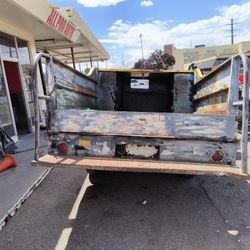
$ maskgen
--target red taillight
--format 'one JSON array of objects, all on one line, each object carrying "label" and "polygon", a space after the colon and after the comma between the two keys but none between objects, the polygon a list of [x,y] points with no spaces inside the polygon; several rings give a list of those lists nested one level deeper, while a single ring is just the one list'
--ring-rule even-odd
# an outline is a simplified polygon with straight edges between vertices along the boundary
[{"label": "red taillight", "polygon": [[223,152],[219,150],[217,150],[211,155],[211,159],[216,162],[219,162],[223,160],[224,156]]},{"label": "red taillight", "polygon": [[[241,84],[243,84],[244,76],[241,72],[239,75],[239,84],[243,85]],[[250,87],[250,77],[248,82],[249,84]]]},{"label": "red taillight", "polygon": [[243,84],[243,74],[241,72],[239,75],[239,83],[242,84]]},{"label": "red taillight", "polygon": [[67,144],[63,142],[62,142],[58,144],[57,145],[57,149],[60,155],[61,154],[67,154],[69,149]]}]

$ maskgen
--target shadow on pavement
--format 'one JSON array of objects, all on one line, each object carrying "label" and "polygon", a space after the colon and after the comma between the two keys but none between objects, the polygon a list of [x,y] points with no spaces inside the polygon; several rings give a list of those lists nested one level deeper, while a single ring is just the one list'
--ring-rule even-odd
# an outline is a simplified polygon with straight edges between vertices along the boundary
[{"label": "shadow on pavement", "polygon": [[[207,180],[214,179],[220,183],[223,178],[213,177],[195,177],[189,180],[183,176],[174,175],[154,174],[126,173],[116,173],[105,178],[105,184],[90,186],[87,188],[79,207],[78,213],[76,218],[72,224],[72,230],[68,240],[67,249],[182,249],[242,249],[240,245],[240,236],[233,236],[228,233],[232,226],[227,223],[220,209],[226,209],[227,201],[219,207],[215,206],[204,186]],[[237,183],[246,189],[250,194],[249,184],[242,182]],[[220,195],[224,190],[217,189],[212,191]],[[235,207],[235,214],[241,208]],[[231,199],[230,194],[227,199]]]},{"label": "shadow on pavement", "polygon": [[[55,249],[81,249],[105,250],[120,249],[124,250],[133,249],[172,249],[192,249],[214,250],[249,249],[250,243],[250,218],[250,186],[247,182],[221,177],[195,177],[191,179],[176,175],[132,173],[116,173],[112,176],[106,177],[104,185],[88,185],[86,174],[82,169],[67,168],[55,168],[43,182],[30,198],[23,204],[22,208],[8,223],[0,234],[0,249]],[[229,234],[228,230],[238,233],[234,236]]]}]

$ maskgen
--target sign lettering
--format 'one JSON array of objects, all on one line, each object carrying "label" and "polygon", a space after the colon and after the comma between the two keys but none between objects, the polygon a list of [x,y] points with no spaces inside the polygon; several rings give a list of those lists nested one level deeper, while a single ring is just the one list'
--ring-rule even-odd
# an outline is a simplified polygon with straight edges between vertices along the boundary
[{"label": "sign lettering", "polygon": [[60,15],[56,9],[52,9],[52,10],[49,16],[48,17],[46,22],[47,24],[55,29],[65,36],[67,38],[71,39],[72,35],[73,36],[75,29],[74,25],[73,25],[69,22],[62,16]]}]

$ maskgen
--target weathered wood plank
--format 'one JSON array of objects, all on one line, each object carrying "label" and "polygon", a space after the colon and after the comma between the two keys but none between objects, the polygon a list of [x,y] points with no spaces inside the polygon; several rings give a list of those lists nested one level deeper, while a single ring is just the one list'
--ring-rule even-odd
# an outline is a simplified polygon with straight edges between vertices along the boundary
[{"label": "weathered wood plank", "polygon": [[92,96],[93,97],[97,97],[97,96],[96,92],[79,86],[70,86],[70,87],[62,85],[58,83],[55,84],[56,88],[60,89],[64,89],[70,91],[71,91],[84,95]]},{"label": "weathered wood plank", "polygon": [[63,86],[69,87],[73,87],[74,88],[78,86],[84,88],[94,91],[95,91],[96,87],[96,82],[91,79],[90,79],[84,75],[79,72],[80,73],[77,73],[72,69],[68,67],[64,67],[63,65],[56,63],[54,63],[54,68],[53,66],[55,79],[57,83]]},{"label": "weathered wood plank", "polygon": [[235,117],[226,115],[209,115],[187,114],[166,113],[132,112],[102,111],[93,111],[73,110],[54,110],[51,115],[51,128],[52,132],[66,132],[92,134],[109,135],[134,136],[168,138],[193,138],[198,139],[202,138],[222,140],[235,140]]},{"label": "weathered wood plank", "polygon": [[249,179],[250,176],[242,173],[238,168],[234,168],[226,166],[221,166],[209,164],[194,164],[186,163],[162,162],[156,161],[128,160],[124,160],[101,158],[90,158],[80,159],[76,157],[46,155],[41,157],[38,162],[33,161],[32,164],[39,166],[43,165],[57,167],[77,167],[90,169],[95,170],[117,171],[138,172],[151,172],[162,173],[181,174],[202,175],[206,175],[227,176],[244,179]]},{"label": "weathered wood plank", "polygon": [[[228,93],[226,92],[220,92],[219,94],[213,95],[208,98],[204,98],[202,99],[196,100],[196,106],[195,110],[197,111],[202,110],[211,111],[210,114],[218,114],[222,113],[219,111],[224,110],[226,114],[227,112],[228,114],[228,109],[227,102],[228,104],[227,98],[228,100]],[[217,113],[215,112],[218,111]]]},{"label": "weathered wood plank", "polygon": [[97,69],[98,68],[91,68],[89,72],[87,73],[89,74],[84,74],[68,65],[59,60],[54,57],[53,56],[53,61],[54,65],[56,64],[62,66],[62,67],[67,69],[75,74],[80,75],[78,76],[83,77],[88,80],[94,83],[97,83],[96,77],[93,75],[96,75]]},{"label": "weathered wood plank", "polygon": [[95,108],[95,98],[94,98],[91,96],[84,96],[81,94],[63,89],[56,89],[55,93],[56,95],[56,105],[57,109],[61,110],[66,109],[78,109]]},{"label": "weathered wood plank", "polygon": [[73,108],[77,109],[96,108],[96,96],[97,98],[96,89],[96,82],[92,79],[89,78],[81,73],[76,71],[70,67],[63,64],[55,60],[53,68],[54,72],[55,82],[55,91],[53,92],[53,96],[55,99],[55,104],[57,109],[68,109]]},{"label": "weathered wood plank", "polygon": [[228,103],[220,103],[216,104],[211,104],[204,106],[199,107],[197,108],[195,113],[198,114],[227,114],[228,112]]},{"label": "weathered wood plank", "polygon": [[210,114],[228,114],[228,105],[225,103],[228,103],[228,94],[230,82],[230,61],[227,62],[213,71],[217,73],[211,73],[204,77],[194,85],[195,91],[194,99],[195,109],[195,113]]},{"label": "weathered wood plank", "polygon": [[217,82],[204,88],[199,91],[198,91],[196,95],[194,95],[194,99],[196,100],[201,98],[208,97],[215,94],[218,94],[219,92],[228,90],[229,86],[229,82],[220,81],[218,82]]}]

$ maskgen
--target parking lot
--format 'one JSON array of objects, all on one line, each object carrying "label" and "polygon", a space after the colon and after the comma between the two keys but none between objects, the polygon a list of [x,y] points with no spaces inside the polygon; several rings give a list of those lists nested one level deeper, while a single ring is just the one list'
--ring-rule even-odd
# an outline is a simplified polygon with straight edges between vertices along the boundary
[{"label": "parking lot", "polygon": [[15,216],[11,218],[0,234],[0,249],[124,249],[250,249],[250,186],[248,182],[222,177],[201,177],[185,178],[185,176],[157,174],[118,173],[111,177],[106,179],[103,185],[90,185],[85,170],[59,168],[53,170],[38,188],[22,206]]}]

